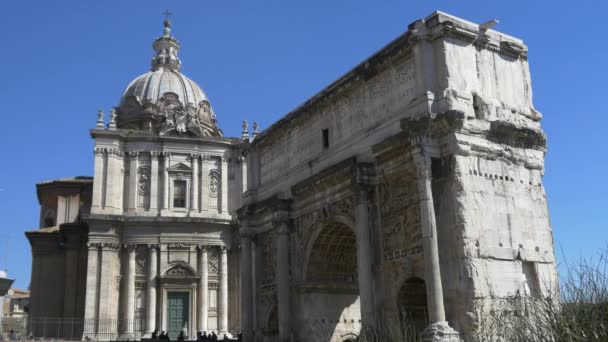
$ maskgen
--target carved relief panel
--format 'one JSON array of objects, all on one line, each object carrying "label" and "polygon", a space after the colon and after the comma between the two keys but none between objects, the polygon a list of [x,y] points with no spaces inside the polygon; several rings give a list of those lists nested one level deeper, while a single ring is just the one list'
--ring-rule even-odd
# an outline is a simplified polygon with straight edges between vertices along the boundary
[{"label": "carved relief panel", "polygon": [[216,210],[221,207],[220,203],[221,199],[221,157],[211,157],[209,164],[209,173],[204,176],[208,177],[208,194],[209,208]]},{"label": "carved relief panel", "polygon": [[420,241],[422,235],[419,209],[419,196],[417,184],[415,166],[412,162],[408,162],[404,157],[400,157],[398,166],[384,169],[380,172],[378,189],[380,214],[381,215],[384,256],[385,261],[400,259],[421,252]]},{"label": "carved relief panel", "polygon": [[139,276],[145,276],[147,273],[147,249],[143,246],[141,246],[137,248],[136,253],[136,275]]},{"label": "carved relief panel", "polygon": [[258,241],[259,254],[261,259],[260,261],[261,267],[261,281],[263,285],[270,284],[275,282],[276,258],[276,230],[270,230],[259,234]]},{"label": "carved relief panel", "polygon": [[211,274],[217,275],[218,274],[219,266],[219,252],[218,248],[210,248],[208,254],[208,272]]}]

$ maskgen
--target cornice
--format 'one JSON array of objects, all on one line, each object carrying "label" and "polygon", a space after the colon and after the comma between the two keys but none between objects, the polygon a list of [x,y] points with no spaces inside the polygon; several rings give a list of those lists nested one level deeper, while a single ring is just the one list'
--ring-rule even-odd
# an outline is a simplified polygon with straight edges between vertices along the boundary
[{"label": "cornice", "polygon": [[89,131],[92,138],[107,138],[116,139],[125,142],[139,141],[156,142],[194,143],[221,146],[227,146],[234,147],[243,145],[243,140],[239,138],[218,137],[208,136],[192,138],[190,137],[168,136],[163,136],[145,131],[140,131],[123,129],[111,130],[94,128]]}]

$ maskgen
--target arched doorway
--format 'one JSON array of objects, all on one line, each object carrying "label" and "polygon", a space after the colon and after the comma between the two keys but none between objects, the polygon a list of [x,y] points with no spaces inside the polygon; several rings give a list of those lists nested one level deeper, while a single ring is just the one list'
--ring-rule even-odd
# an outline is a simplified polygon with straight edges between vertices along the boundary
[{"label": "arched doorway", "polygon": [[401,326],[402,330],[412,333],[418,334],[428,325],[428,314],[426,290],[425,281],[419,278],[415,277],[406,280],[399,291],[397,302]]},{"label": "arched doorway", "polygon": [[307,305],[302,309],[313,324],[308,328],[313,336],[308,336],[309,340],[321,341],[342,342],[345,336],[356,336],[361,328],[361,315],[359,303],[359,297],[357,263],[357,249],[356,236],[353,230],[344,223],[334,222],[326,222],[320,229],[309,248],[308,260],[305,277],[305,292],[302,299]]}]

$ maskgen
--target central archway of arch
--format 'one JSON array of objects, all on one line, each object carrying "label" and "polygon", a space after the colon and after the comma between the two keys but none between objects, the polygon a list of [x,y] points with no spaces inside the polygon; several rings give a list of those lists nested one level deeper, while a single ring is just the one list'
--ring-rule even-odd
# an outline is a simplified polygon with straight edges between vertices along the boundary
[{"label": "central archway of arch", "polygon": [[356,236],[353,230],[343,223],[335,222],[326,222],[322,227],[315,239],[310,250],[306,272],[306,291],[302,293],[303,313],[311,324],[307,333],[314,335],[309,337],[319,341],[342,342],[346,336],[357,335],[361,329],[361,313],[359,299],[357,263],[357,245]]}]

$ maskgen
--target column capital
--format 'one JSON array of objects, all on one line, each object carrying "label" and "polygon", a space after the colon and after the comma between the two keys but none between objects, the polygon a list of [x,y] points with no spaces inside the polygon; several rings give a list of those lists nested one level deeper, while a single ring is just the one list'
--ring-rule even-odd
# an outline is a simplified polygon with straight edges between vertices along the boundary
[{"label": "column capital", "polygon": [[157,160],[159,157],[161,153],[158,151],[150,151],[150,155],[152,159]]},{"label": "column capital", "polygon": [[272,219],[273,226],[277,231],[278,234],[289,234],[291,229],[290,228],[290,224],[289,213],[286,211],[275,211],[273,215],[273,221]]},{"label": "column capital", "polygon": [[197,153],[191,153],[190,156],[192,159],[197,160],[199,160],[197,159],[201,156]]},{"label": "column capital", "polygon": [[209,245],[205,244],[199,244],[198,246],[197,244],[197,249],[198,249],[202,251],[208,251],[209,249]]},{"label": "column capital", "polygon": [[229,250],[230,252],[231,247],[226,245],[221,245],[220,247],[219,245],[220,253],[224,254],[228,252]]},{"label": "column capital", "polygon": [[353,182],[352,189],[355,199],[355,204],[366,204],[369,200],[369,195],[372,190],[374,186],[374,167],[372,163],[358,163],[354,169],[352,175]]},{"label": "column capital", "polygon": [[103,250],[117,251],[120,250],[120,245],[119,243],[111,242],[102,242],[104,243],[100,243],[102,251]]},{"label": "column capital", "polygon": [[138,157],[139,151],[129,151],[128,153],[129,157],[134,158],[134,157]]},{"label": "column capital", "polygon": [[135,244],[123,244],[123,248],[130,252],[135,250],[137,247],[137,245]]},{"label": "column capital", "polygon": [[160,247],[160,245],[158,244],[147,244],[147,248],[151,251],[157,252]]},{"label": "column capital", "polygon": [[99,243],[93,242],[88,242],[87,244],[87,248],[90,250],[98,250],[101,246],[103,244]]},{"label": "column capital", "polygon": [[122,157],[122,153],[121,153],[120,149],[116,148],[106,148],[105,150],[108,156],[118,157]]},{"label": "column capital", "polygon": [[102,156],[106,153],[106,149],[101,147],[95,147],[93,152],[95,156]]},{"label": "column capital", "polygon": [[241,239],[247,239],[251,240],[255,238],[256,234],[253,230],[249,229],[243,229],[239,230],[239,235]]},{"label": "column capital", "polygon": [[164,158],[167,158],[171,156],[171,152],[165,151],[163,151],[162,154]]}]

